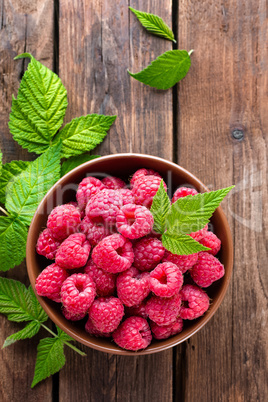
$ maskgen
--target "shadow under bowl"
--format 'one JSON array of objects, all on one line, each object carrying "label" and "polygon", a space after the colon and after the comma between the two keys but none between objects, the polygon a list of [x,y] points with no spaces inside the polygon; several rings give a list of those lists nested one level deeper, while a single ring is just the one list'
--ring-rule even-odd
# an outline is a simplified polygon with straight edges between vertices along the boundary
[{"label": "shadow under bowl", "polygon": [[37,254],[35,248],[39,234],[46,226],[47,218],[52,209],[58,205],[76,200],[75,195],[78,184],[84,177],[92,175],[100,179],[110,175],[119,177],[128,182],[129,177],[138,169],[142,168],[153,169],[160,173],[167,185],[170,197],[179,186],[184,185],[192,186],[200,192],[208,191],[205,185],[187,170],[171,162],[154,156],[139,154],[115,154],[98,158],[83,164],[69,172],[56,183],[45,196],[39,205],[31,223],[28,234],[26,250],[26,259],[29,278],[36,295],[42,307],[53,322],[74,339],[87,346],[103,352],[121,355],[144,355],[163,351],[184,341],[201,329],[212,317],[220,306],[228,287],[232,273],[233,263],[233,246],[231,232],[226,218],[221,207],[217,208],[211,219],[213,231],[220,239],[222,243],[221,250],[217,256],[225,268],[225,276],[205,290],[212,301],[208,311],[201,317],[192,321],[186,321],[182,332],[166,340],[153,340],[150,346],[144,350],[136,352],[127,351],[120,348],[112,341],[102,338],[96,338],[88,334],[84,329],[85,321],[77,322],[68,321],[61,313],[61,305],[46,298],[37,295],[35,289],[35,282],[38,275],[48,264],[48,259]]}]

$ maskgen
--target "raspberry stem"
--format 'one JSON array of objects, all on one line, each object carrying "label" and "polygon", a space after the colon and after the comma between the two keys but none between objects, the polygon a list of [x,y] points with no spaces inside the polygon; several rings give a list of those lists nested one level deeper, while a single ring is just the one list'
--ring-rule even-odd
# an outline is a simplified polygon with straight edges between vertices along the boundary
[{"label": "raspberry stem", "polygon": [[[68,346],[82,356],[87,356],[85,355],[87,354],[82,351],[78,349],[78,348],[71,344],[67,341],[63,341],[64,344]],[[40,325],[44,328],[51,334],[55,337],[58,337],[58,335],[56,334],[45,325],[43,324]]]}]

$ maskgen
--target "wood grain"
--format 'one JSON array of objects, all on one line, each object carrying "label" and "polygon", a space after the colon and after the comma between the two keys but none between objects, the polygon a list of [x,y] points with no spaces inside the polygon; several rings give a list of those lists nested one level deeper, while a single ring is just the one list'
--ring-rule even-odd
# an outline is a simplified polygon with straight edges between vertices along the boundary
[{"label": "wood grain", "polygon": [[[143,68],[154,58],[165,51],[171,49],[171,43],[148,34],[133,15],[129,13],[127,3],[123,1],[95,1],[68,1],[60,2],[59,36],[60,40],[59,72],[68,92],[69,107],[67,111],[66,121],[82,114],[92,113],[117,114],[117,119],[104,142],[96,152],[102,155],[119,152],[142,152],[156,155],[171,159],[173,139],[172,114],[172,90],[166,92],[156,91],[130,78],[126,69],[136,72]],[[172,401],[172,350],[153,356],[127,358],[111,356],[87,349],[87,358],[83,359],[68,350],[67,355],[68,361],[72,361],[60,374],[60,401],[69,401],[84,400],[91,401],[146,401],[155,400]],[[156,2],[134,1],[130,5],[135,8],[160,14],[171,26],[171,1],[160,1]],[[80,369],[73,379],[73,367]],[[74,385],[78,377],[80,386]]]},{"label": "wood grain", "polygon": [[[30,52],[51,69],[53,64],[53,0],[28,1],[16,0],[9,1],[1,0],[0,5],[0,147],[3,153],[3,162],[9,162],[14,159],[30,160],[35,157],[20,147],[13,139],[8,128],[9,113],[11,108],[12,94],[16,95],[18,90],[20,80],[27,66],[27,60],[13,61],[16,55],[25,52]],[[40,336],[46,336],[43,332],[32,340],[21,341],[4,349],[1,353],[0,400],[4,402],[11,401],[52,401],[52,378],[39,385],[32,391],[30,387],[33,378],[37,344]],[[5,317],[0,316],[0,345],[2,346],[6,337],[23,328],[23,324],[9,323]],[[26,264],[22,263],[19,267],[12,270],[6,276],[29,283],[26,271]]]},{"label": "wood grain", "polygon": [[[195,49],[192,59],[193,64],[188,75],[179,86],[178,94],[179,134],[178,162],[198,176],[207,185],[214,189],[236,184],[236,188],[223,205],[234,235],[235,255],[235,264],[232,282],[222,305],[213,318],[205,327],[178,350],[177,373],[182,389],[175,389],[176,400],[193,401],[264,401],[267,397],[267,330],[267,259],[265,245],[265,236],[267,229],[267,218],[263,215],[267,204],[266,167],[267,155],[266,144],[268,119],[264,110],[267,105],[267,50],[265,46],[265,25],[266,7],[264,1],[223,1],[189,2],[182,0],[179,4],[178,35],[180,48]],[[239,141],[233,137],[241,134],[244,138]],[[185,361],[181,365],[181,354]]]}]

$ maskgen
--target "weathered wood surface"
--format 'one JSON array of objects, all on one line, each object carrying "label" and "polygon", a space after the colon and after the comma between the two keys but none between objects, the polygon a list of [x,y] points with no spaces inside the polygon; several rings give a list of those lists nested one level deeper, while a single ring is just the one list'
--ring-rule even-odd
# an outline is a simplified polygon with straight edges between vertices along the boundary
[{"label": "weathered wood surface", "polygon": [[[267,141],[268,122],[267,115],[267,13],[265,0],[190,1],[151,1],[65,0],[38,0],[34,1],[0,0],[0,145],[6,162],[17,158],[28,159],[32,157],[12,140],[7,125],[12,93],[16,94],[21,76],[26,67],[26,62],[13,60],[14,56],[25,51],[31,52],[42,62],[59,73],[68,92],[68,108],[65,122],[82,114],[93,113],[116,114],[118,118],[105,141],[96,151],[101,154],[120,152],[140,152],[157,155],[176,162],[192,172],[213,189],[236,184],[236,190],[223,204],[234,237],[235,263],[232,281],[223,303],[213,318],[201,331],[186,342],[164,353],[132,358],[117,357],[85,348],[88,357],[82,358],[68,349],[66,366],[59,374],[30,390],[38,339],[19,343],[1,351],[0,401],[9,401],[126,401],[192,401],[265,401],[268,393],[267,380],[267,258],[265,251],[267,192]],[[128,10],[128,6],[160,15],[170,26],[173,22],[180,49],[194,50],[190,72],[177,88],[163,92],[149,88],[129,77],[126,70],[137,72],[158,55],[172,48],[172,43],[149,35]],[[0,343],[18,327],[0,316]],[[7,275],[27,282],[24,264]],[[243,140],[234,139],[242,133]]]},{"label": "weathered wood surface", "polygon": [[[27,59],[14,61],[14,57],[21,53],[30,52],[49,68],[53,68],[53,21],[54,9],[53,0],[22,1],[14,0],[0,0],[0,148],[3,153],[3,163],[16,159],[29,160],[34,157],[23,149],[13,140],[8,128],[9,113],[11,108],[12,94],[16,95],[18,90],[20,80],[27,66]],[[32,390],[30,389],[33,377],[38,339],[45,335],[43,331],[35,339],[16,344],[1,351],[0,366],[0,400],[4,402],[9,401],[52,401],[52,378]],[[21,329],[21,325],[8,322],[6,318],[0,315],[0,342],[1,346],[9,335]],[[12,270],[6,276],[23,281],[28,285],[29,283],[26,270],[26,264],[22,263],[19,267]]]}]

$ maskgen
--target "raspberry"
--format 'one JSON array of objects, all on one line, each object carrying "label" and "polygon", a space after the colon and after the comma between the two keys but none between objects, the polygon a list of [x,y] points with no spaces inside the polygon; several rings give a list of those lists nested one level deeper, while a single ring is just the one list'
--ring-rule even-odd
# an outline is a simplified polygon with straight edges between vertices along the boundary
[{"label": "raspberry", "polygon": [[196,286],[187,284],[189,285],[184,285],[180,292],[182,300],[182,305],[180,313],[181,318],[191,320],[199,317],[203,315],[205,311],[207,311],[209,307],[209,298],[205,291],[201,289]]},{"label": "raspberry", "polygon": [[94,263],[91,259],[87,264],[85,268],[84,272],[92,278],[95,283],[96,287],[96,291],[98,296],[111,296],[115,292],[116,284],[116,275],[111,273],[105,272]]},{"label": "raspberry", "polygon": [[120,189],[125,187],[126,185],[126,183],[118,177],[108,176],[101,180],[103,185],[107,188],[117,190],[115,189]]},{"label": "raspberry", "polygon": [[89,310],[89,316],[95,328],[99,331],[103,333],[107,333],[112,332],[117,328],[121,321],[123,317],[124,313],[124,307],[121,301],[115,297],[112,296],[108,297],[102,297],[95,299],[92,305]]},{"label": "raspberry", "polygon": [[79,212],[77,208],[72,205],[64,204],[63,205],[55,207],[51,212],[48,217],[47,224],[47,228],[51,230],[52,235],[55,239],[60,241],[66,239],[70,235],[76,232],[76,228],[81,222],[81,217]]},{"label": "raspberry", "polygon": [[151,169],[146,169],[142,168],[142,169],[137,170],[132,177],[130,183],[131,183],[131,187],[133,187],[136,180],[140,179],[142,177],[150,175],[158,177],[161,177],[160,174]]},{"label": "raspberry", "polygon": [[181,332],[183,328],[183,321],[181,317],[177,317],[176,321],[170,324],[165,326],[161,326],[152,321],[150,323],[151,330],[155,339],[166,339],[172,336]]},{"label": "raspberry", "polygon": [[119,232],[126,237],[132,239],[136,239],[144,236],[151,232],[154,222],[153,216],[149,210],[145,207],[132,204],[125,205],[118,211],[116,219],[116,225]]},{"label": "raspberry", "polygon": [[184,273],[194,265],[198,260],[198,253],[190,254],[192,255],[179,255],[173,254],[169,251],[166,251],[163,258],[162,262],[170,262],[178,266],[182,273]]},{"label": "raspberry", "polygon": [[135,316],[139,316],[143,318],[147,319],[148,315],[146,313],[145,309],[146,305],[146,301],[144,299],[138,306],[126,307],[125,308],[125,316],[128,317]]},{"label": "raspberry", "polygon": [[201,240],[206,236],[208,229],[208,223],[205,227],[195,232],[192,232],[190,235],[193,239],[199,242]]},{"label": "raspberry", "polygon": [[[157,192],[161,181],[161,177],[150,175],[147,176],[144,176],[136,180],[135,179],[134,185],[132,191],[135,201],[136,204],[145,206],[150,209],[153,199],[153,198]],[[162,183],[164,184],[165,191],[167,188],[166,183]]]},{"label": "raspberry", "polygon": [[80,233],[75,234],[71,235],[65,240],[63,242],[60,246],[57,251],[55,260],[58,265],[63,268],[68,269],[72,269],[81,267],[85,265],[88,259],[91,247],[84,234]]},{"label": "raspberry", "polygon": [[81,210],[85,209],[86,206],[89,199],[99,192],[101,190],[105,188],[102,182],[98,179],[94,177],[86,177],[80,182],[77,190],[76,197],[78,204],[78,205]]},{"label": "raspberry", "polygon": [[133,246],[134,256],[134,266],[142,271],[149,271],[152,269],[160,262],[164,255],[165,251],[161,241],[156,238],[152,237],[148,237],[140,240]]},{"label": "raspberry", "polygon": [[149,273],[145,272],[141,273],[136,267],[132,267],[127,270],[121,273],[117,278],[116,284],[117,286],[117,293],[119,298],[123,303],[125,305],[129,307],[134,306],[139,304],[147,297],[150,292],[149,285]]},{"label": "raspberry", "polygon": [[212,232],[207,231],[204,237],[199,241],[202,245],[210,248],[212,250],[206,251],[209,253],[215,256],[219,251],[221,247],[221,240]]},{"label": "raspberry", "polygon": [[150,272],[150,290],[156,295],[162,297],[170,297],[175,295],[180,289],[182,285],[183,281],[183,276],[179,268],[174,264],[170,262],[165,262],[158,265],[154,270]]},{"label": "raspberry", "polygon": [[40,233],[36,246],[36,250],[38,254],[42,255],[51,260],[55,259],[56,252],[59,246],[60,246],[60,242],[54,239],[49,229],[45,229],[44,231]]},{"label": "raspberry", "polygon": [[90,218],[102,217],[104,221],[108,224],[115,224],[116,220],[116,216],[120,208],[123,204],[123,198],[119,190],[104,189],[91,198],[88,203],[86,207],[86,215]]},{"label": "raspberry", "polygon": [[82,313],[78,314],[74,313],[71,313],[64,307],[63,306],[62,313],[67,320],[73,321],[77,321],[81,320],[86,316],[87,312]]},{"label": "raspberry", "polygon": [[129,317],[123,322],[113,334],[113,338],[116,344],[124,349],[136,351],[136,350],[145,349],[151,342],[152,336],[148,322],[144,319],[140,317]]},{"label": "raspberry", "polygon": [[88,275],[79,273],[81,274],[74,274],[68,277],[64,282],[61,289],[61,297],[63,305],[66,308],[67,312],[73,315],[78,315],[86,313],[93,302],[96,295],[95,285],[92,279]]},{"label": "raspberry", "polygon": [[122,189],[118,190],[119,193],[122,198],[123,205],[130,204],[134,204],[134,198],[131,190],[127,189]]},{"label": "raspberry", "polygon": [[109,230],[107,226],[101,217],[97,218],[90,219],[90,218],[86,216],[82,221],[79,227],[80,232],[84,233],[86,236],[91,245],[95,246],[96,245],[104,238],[110,234]]},{"label": "raspberry", "polygon": [[93,250],[92,254],[92,258],[96,265],[101,268],[108,272],[116,273],[121,272],[127,269],[133,264],[134,256],[131,242],[119,234],[114,234],[107,237],[102,240],[98,244]]},{"label": "raspberry", "polygon": [[39,275],[36,280],[35,287],[38,295],[47,297],[52,300],[56,302],[61,302],[60,291],[61,291],[61,287],[63,283],[69,276],[67,272],[55,263],[53,263],[45,268]]},{"label": "raspberry", "polygon": [[85,330],[91,335],[95,336],[96,337],[105,337],[107,338],[112,336],[112,333],[104,333],[98,330],[97,330],[92,321],[90,317],[89,316],[87,322],[85,326]]},{"label": "raspberry", "polygon": [[178,199],[189,195],[193,195],[191,196],[198,194],[198,193],[194,188],[184,187],[179,187],[175,192],[172,199],[172,203],[176,202]]},{"label": "raspberry", "polygon": [[191,276],[194,282],[199,286],[203,287],[207,287],[211,285],[214,281],[218,280],[223,277],[225,272],[224,267],[217,258],[210,254],[206,252],[199,252],[198,261],[193,267],[190,271]]},{"label": "raspberry", "polygon": [[179,294],[177,294],[169,298],[164,298],[156,296],[152,296],[147,302],[146,307],[146,312],[151,320],[155,322],[156,324],[161,325],[168,325],[176,321],[176,320],[179,315],[181,303],[181,298]]}]

